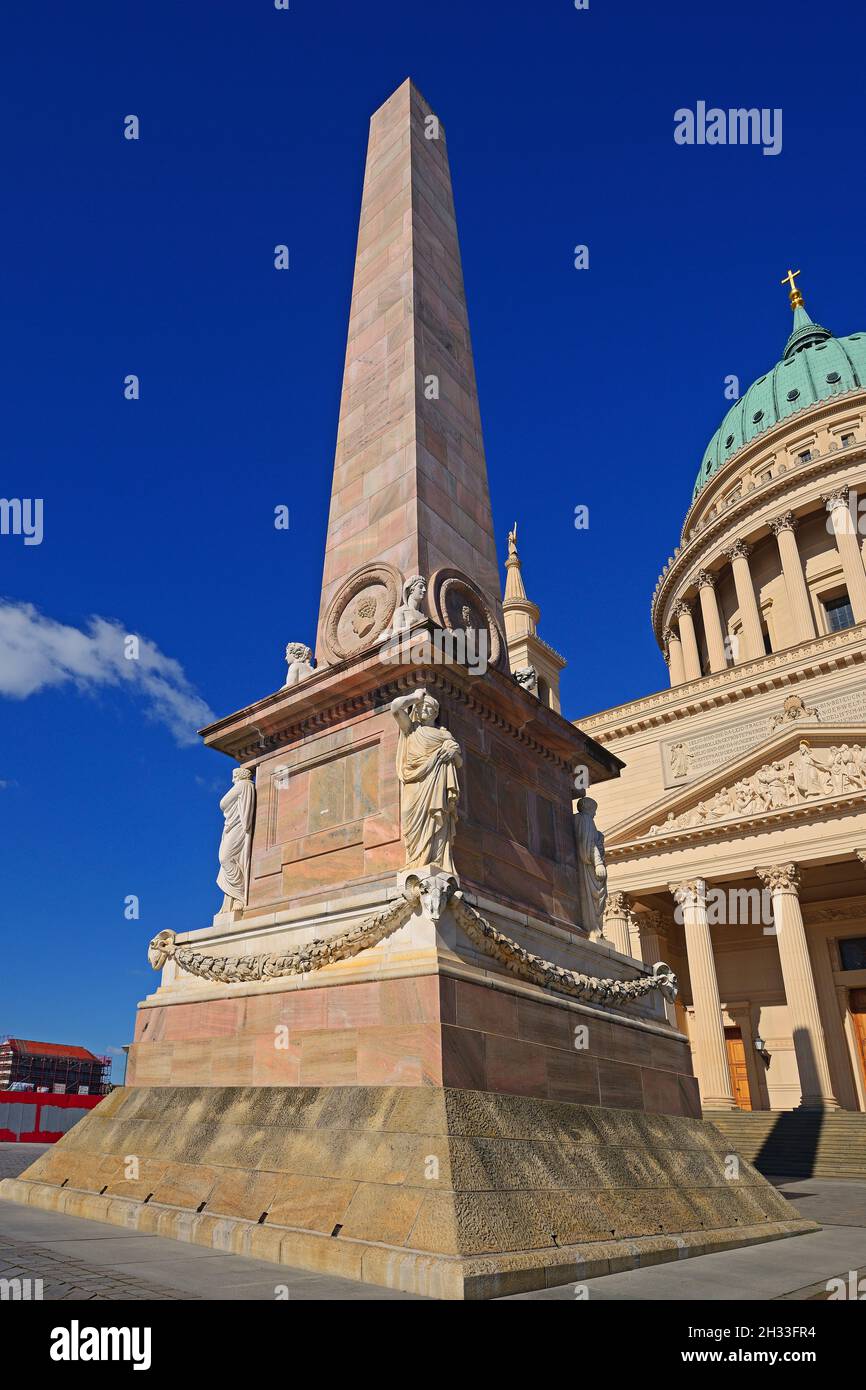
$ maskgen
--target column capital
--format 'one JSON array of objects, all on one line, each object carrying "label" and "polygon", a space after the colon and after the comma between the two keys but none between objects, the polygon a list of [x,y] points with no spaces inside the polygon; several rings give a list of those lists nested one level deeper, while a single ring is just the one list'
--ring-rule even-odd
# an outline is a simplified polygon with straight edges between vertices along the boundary
[{"label": "column capital", "polygon": [[769,522],[769,526],[774,535],[778,536],[781,531],[795,531],[799,524],[799,520],[792,511],[788,510]]},{"label": "column capital", "polygon": [[673,607],[670,614],[671,618],[677,619],[685,614],[690,615],[692,611],[692,605],[688,600],[680,599]]},{"label": "column capital", "polygon": [[672,922],[659,911],[647,909],[632,914],[632,920],[640,933],[650,933],[660,936],[667,936]]},{"label": "column capital", "polygon": [[849,485],[843,485],[826,494],[822,494],[822,500],[825,504],[826,510],[830,513],[841,507],[847,508],[849,496]]},{"label": "column capital", "polygon": [[669,646],[670,642],[674,640],[680,640],[677,631],[668,625],[663,629],[662,638],[665,648]]},{"label": "column capital", "polygon": [[866,849],[856,850],[855,852],[858,859],[861,864],[866,868]]},{"label": "column capital", "polygon": [[634,914],[634,921],[639,925],[657,931],[663,932],[667,930],[668,923],[662,912],[651,909],[641,909]]},{"label": "column capital", "polygon": [[744,539],[739,539],[735,541],[723,551],[724,555],[732,562],[737,559],[747,559],[751,553],[751,546]]},{"label": "column capital", "polygon": [[605,919],[612,916],[626,916],[630,915],[631,904],[629,896],[625,893],[620,891],[608,892],[603,915]]},{"label": "column capital", "polygon": [[705,569],[699,569],[692,578],[691,583],[695,584],[698,589],[705,588],[715,589],[718,581],[718,575],[713,571]]},{"label": "column capital", "polygon": [[669,890],[679,906],[683,907],[693,904],[700,904],[705,903],[706,893],[706,880],[698,878],[688,880],[671,882],[668,884]]},{"label": "column capital", "polygon": [[756,874],[765,887],[772,893],[788,893],[799,897],[800,871],[798,865],[792,862],[787,862],[769,866],[756,868]]}]

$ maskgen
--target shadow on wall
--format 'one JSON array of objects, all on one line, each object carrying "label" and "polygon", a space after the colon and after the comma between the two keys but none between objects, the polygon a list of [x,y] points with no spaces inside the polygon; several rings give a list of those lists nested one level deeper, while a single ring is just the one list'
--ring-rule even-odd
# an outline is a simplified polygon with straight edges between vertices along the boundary
[{"label": "shadow on wall", "polygon": [[[754,1164],[762,1174],[780,1177],[810,1177],[814,1174],[825,1114],[821,1109],[796,1109],[781,1112],[754,1160]],[[793,1040],[802,1090],[806,1093],[820,1091],[816,1062],[810,1038],[805,1030],[799,1028],[794,1030]]]}]

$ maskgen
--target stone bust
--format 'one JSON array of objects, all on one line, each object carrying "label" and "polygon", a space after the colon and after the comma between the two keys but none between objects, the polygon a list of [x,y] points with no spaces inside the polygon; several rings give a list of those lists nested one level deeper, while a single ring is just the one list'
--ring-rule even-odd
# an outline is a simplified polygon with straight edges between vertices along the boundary
[{"label": "stone bust", "polygon": [[533,694],[538,695],[538,673],[534,666],[530,665],[525,667],[515,669],[512,674],[515,681],[525,690]]},{"label": "stone bust", "polygon": [[423,575],[413,575],[404,582],[402,592],[402,603],[395,611],[388,631],[382,636],[390,636],[399,632],[407,631],[426,619],[421,607],[426,596],[427,583]]},{"label": "stone bust", "polygon": [[286,645],[285,654],[288,667],[284,688],[293,686],[313,674],[314,666],[311,647],[298,642],[291,642]]}]

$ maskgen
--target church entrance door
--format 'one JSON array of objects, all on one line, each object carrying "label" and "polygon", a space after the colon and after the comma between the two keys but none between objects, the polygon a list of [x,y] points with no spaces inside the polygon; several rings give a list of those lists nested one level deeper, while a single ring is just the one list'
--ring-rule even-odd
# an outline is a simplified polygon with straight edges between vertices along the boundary
[{"label": "church entrance door", "polygon": [[750,1112],[752,1107],[742,1030],[738,1027],[725,1027],[725,1034],[727,1057],[734,1098],[738,1107]]}]

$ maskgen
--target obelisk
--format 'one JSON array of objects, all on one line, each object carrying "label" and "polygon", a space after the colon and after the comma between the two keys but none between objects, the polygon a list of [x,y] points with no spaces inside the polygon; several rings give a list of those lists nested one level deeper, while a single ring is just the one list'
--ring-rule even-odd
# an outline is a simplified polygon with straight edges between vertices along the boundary
[{"label": "obelisk", "polygon": [[327,538],[319,631],[336,588],[358,567],[372,561],[389,561],[406,576],[452,566],[473,578],[496,614],[501,617],[499,576],[474,367],[444,126],[408,78],[372,117],[361,208]]},{"label": "obelisk", "polygon": [[747,1163],[733,1181],[726,1166],[729,1142],[701,1121],[687,1039],[668,1025],[663,1001],[676,981],[593,939],[581,915],[581,874],[601,872],[578,857],[571,809],[576,771],[593,782],[618,774],[620,763],[515,680],[508,666],[478,406],[443,127],[409,81],[372,117],[314,667],[301,632],[290,633],[288,683],[202,732],[235,766],[219,853],[227,899],[211,921],[156,933],[147,952],[160,984],[139,1006],[127,1081],[19,1178],[0,1183],[0,1196],[210,1246],[444,1298],[487,1298],[655,1261],[811,1229]]}]

